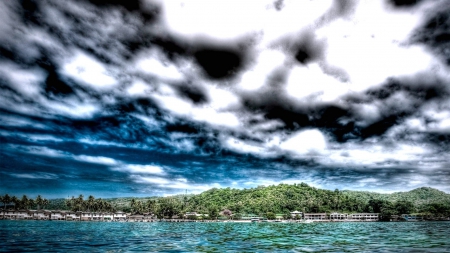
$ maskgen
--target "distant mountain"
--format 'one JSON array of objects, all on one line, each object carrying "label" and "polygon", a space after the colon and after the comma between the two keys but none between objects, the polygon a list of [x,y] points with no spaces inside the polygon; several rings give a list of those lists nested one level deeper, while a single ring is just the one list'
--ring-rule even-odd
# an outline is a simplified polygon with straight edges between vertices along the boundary
[{"label": "distant mountain", "polygon": [[[274,213],[286,214],[290,211],[298,210],[304,212],[344,212],[348,213],[361,212],[376,212],[388,214],[417,213],[435,214],[440,216],[450,215],[450,194],[428,187],[424,187],[405,192],[398,192],[390,194],[384,194],[372,192],[343,190],[345,191],[319,189],[303,183],[291,185],[283,184],[246,189],[214,188],[196,195],[179,195],[167,197],[157,197],[135,198],[130,197],[105,199],[117,210],[130,211],[138,209],[131,206],[132,199],[140,203],[140,210],[156,212],[161,209],[167,210],[174,214],[193,211],[207,213],[214,209],[221,210],[228,209],[234,213],[242,213],[264,214],[269,212]],[[55,199],[50,201],[49,209],[68,209],[64,204],[64,199]]]},{"label": "distant mountain", "polygon": [[389,194],[384,194],[372,192],[360,191],[354,191],[346,190],[342,191],[344,195],[354,198],[367,203],[370,199],[377,199],[389,201],[393,202],[402,201],[407,201],[411,202],[415,205],[420,205],[432,203],[450,203],[450,195],[442,191],[429,187],[422,187],[406,192],[397,192]]}]

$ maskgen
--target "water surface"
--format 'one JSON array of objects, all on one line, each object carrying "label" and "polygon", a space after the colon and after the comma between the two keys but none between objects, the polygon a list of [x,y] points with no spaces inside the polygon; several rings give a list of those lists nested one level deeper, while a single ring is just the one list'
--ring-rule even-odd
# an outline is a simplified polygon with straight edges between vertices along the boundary
[{"label": "water surface", "polygon": [[296,223],[168,223],[164,222],[146,223],[86,222],[46,221],[0,221],[0,252],[113,252],[133,252],[137,251],[150,252],[450,252],[450,222],[404,222],[400,223],[367,222],[321,223],[302,224]]}]

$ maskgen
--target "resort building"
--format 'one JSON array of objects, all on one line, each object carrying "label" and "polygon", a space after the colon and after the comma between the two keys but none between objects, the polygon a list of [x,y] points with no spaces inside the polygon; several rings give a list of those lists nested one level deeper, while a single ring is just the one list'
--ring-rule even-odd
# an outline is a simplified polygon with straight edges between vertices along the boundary
[{"label": "resort building", "polygon": [[78,221],[80,220],[81,212],[77,212],[69,211],[70,212],[66,212],[65,217],[66,220],[70,221],[74,220],[72,221]]},{"label": "resort building", "polygon": [[144,221],[144,215],[134,214],[136,215],[132,215],[128,217],[128,220],[131,221]]},{"label": "resort building", "polygon": [[338,213],[334,212],[336,213],[331,213],[329,217],[331,221],[332,220],[347,220],[348,218],[348,214],[344,214]]},{"label": "resort building", "polygon": [[112,213],[106,212],[108,213],[104,213],[100,214],[102,215],[102,220],[106,221],[110,221],[114,220],[114,213]]},{"label": "resort building", "polygon": [[403,214],[402,213],[401,217],[403,220],[408,221],[423,221],[424,219],[424,217],[419,215]]},{"label": "resort building", "polygon": [[275,214],[275,220],[278,221],[282,221],[284,218],[284,214],[278,213],[279,214]]},{"label": "resort building", "polygon": [[377,213],[356,213],[354,214],[350,214],[348,218],[355,221],[378,221],[379,219],[379,214]]},{"label": "resort building", "polygon": [[208,214],[200,214],[196,212],[185,212],[187,213],[183,216],[186,218],[188,218],[190,216],[196,216],[198,218],[203,217],[201,218],[206,217],[208,217]]},{"label": "resort building", "polygon": [[104,219],[104,215],[103,213],[99,213],[95,212],[97,213],[92,213],[92,220],[99,221]]},{"label": "resort building", "polygon": [[262,217],[257,216],[259,215],[253,214],[246,214],[242,215],[241,219],[244,220],[260,219],[262,219]]},{"label": "resort building", "polygon": [[304,219],[307,220],[326,220],[327,218],[327,214],[325,213],[305,213],[304,215]]},{"label": "resort building", "polygon": [[46,210],[38,210],[33,213],[33,219],[38,220],[49,220],[51,215],[51,212]]},{"label": "resort building", "polygon": [[294,212],[290,212],[291,216],[291,218],[297,218],[297,217],[301,219],[303,217],[303,213],[298,211],[292,211]]},{"label": "resort building", "polygon": [[50,214],[50,219],[53,220],[65,220],[65,213],[64,211],[54,210],[56,211],[51,211]]},{"label": "resort building", "polygon": [[114,212],[113,219],[117,221],[126,220],[127,217],[126,213],[120,211],[115,213]]},{"label": "resort building", "polygon": [[92,220],[92,213],[88,212],[82,212],[81,215],[81,221],[88,221]]},{"label": "resort building", "polygon": [[32,219],[32,215],[31,217],[27,210],[4,210],[6,211],[2,211],[2,217],[4,217],[4,219],[15,220]]}]

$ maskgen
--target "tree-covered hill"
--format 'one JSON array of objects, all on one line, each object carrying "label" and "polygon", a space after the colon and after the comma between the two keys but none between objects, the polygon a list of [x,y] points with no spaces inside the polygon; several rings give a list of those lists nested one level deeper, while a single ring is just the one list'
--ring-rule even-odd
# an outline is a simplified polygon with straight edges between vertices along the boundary
[{"label": "tree-covered hill", "polygon": [[196,195],[179,195],[167,197],[128,198],[95,199],[92,195],[86,199],[82,196],[70,199],[53,199],[44,208],[51,209],[94,210],[119,210],[137,213],[151,212],[156,213],[160,216],[169,216],[191,212],[205,213],[214,216],[219,215],[219,211],[227,210],[227,212],[240,215],[251,214],[264,215],[271,213],[287,214],[291,211],[297,210],[303,212],[342,212],[346,213],[365,212],[381,213],[386,217],[393,214],[418,213],[442,217],[450,215],[450,194],[431,188],[425,187],[406,192],[398,192],[390,194],[382,194],[373,192],[329,190],[315,188],[303,183],[290,185],[283,184],[245,189],[224,188],[220,189],[214,188]]},{"label": "tree-covered hill", "polygon": [[432,203],[450,203],[450,194],[446,193],[430,187],[422,187],[406,192],[397,192],[390,194],[384,194],[372,192],[358,191],[352,191],[346,190],[342,191],[344,195],[357,199],[367,204],[370,199],[376,199],[394,202],[401,201],[407,201],[412,202],[415,206],[419,206]]}]

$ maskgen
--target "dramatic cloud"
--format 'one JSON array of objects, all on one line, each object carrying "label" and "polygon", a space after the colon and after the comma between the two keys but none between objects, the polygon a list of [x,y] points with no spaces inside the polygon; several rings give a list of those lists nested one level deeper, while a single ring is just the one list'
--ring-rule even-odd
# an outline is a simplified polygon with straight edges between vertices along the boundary
[{"label": "dramatic cloud", "polygon": [[245,1],[165,1],[153,0],[111,1],[85,0],[79,1],[24,0],[0,2],[0,191],[12,194],[34,194],[38,192],[55,198],[82,193],[105,197],[163,195],[185,192],[200,192],[213,187],[233,187],[240,188],[271,184],[305,182],[317,187],[382,191],[403,191],[422,186],[431,186],[450,192],[450,50],[450,9],[446,0],[344,0],[305,1],[283,0]]}]

